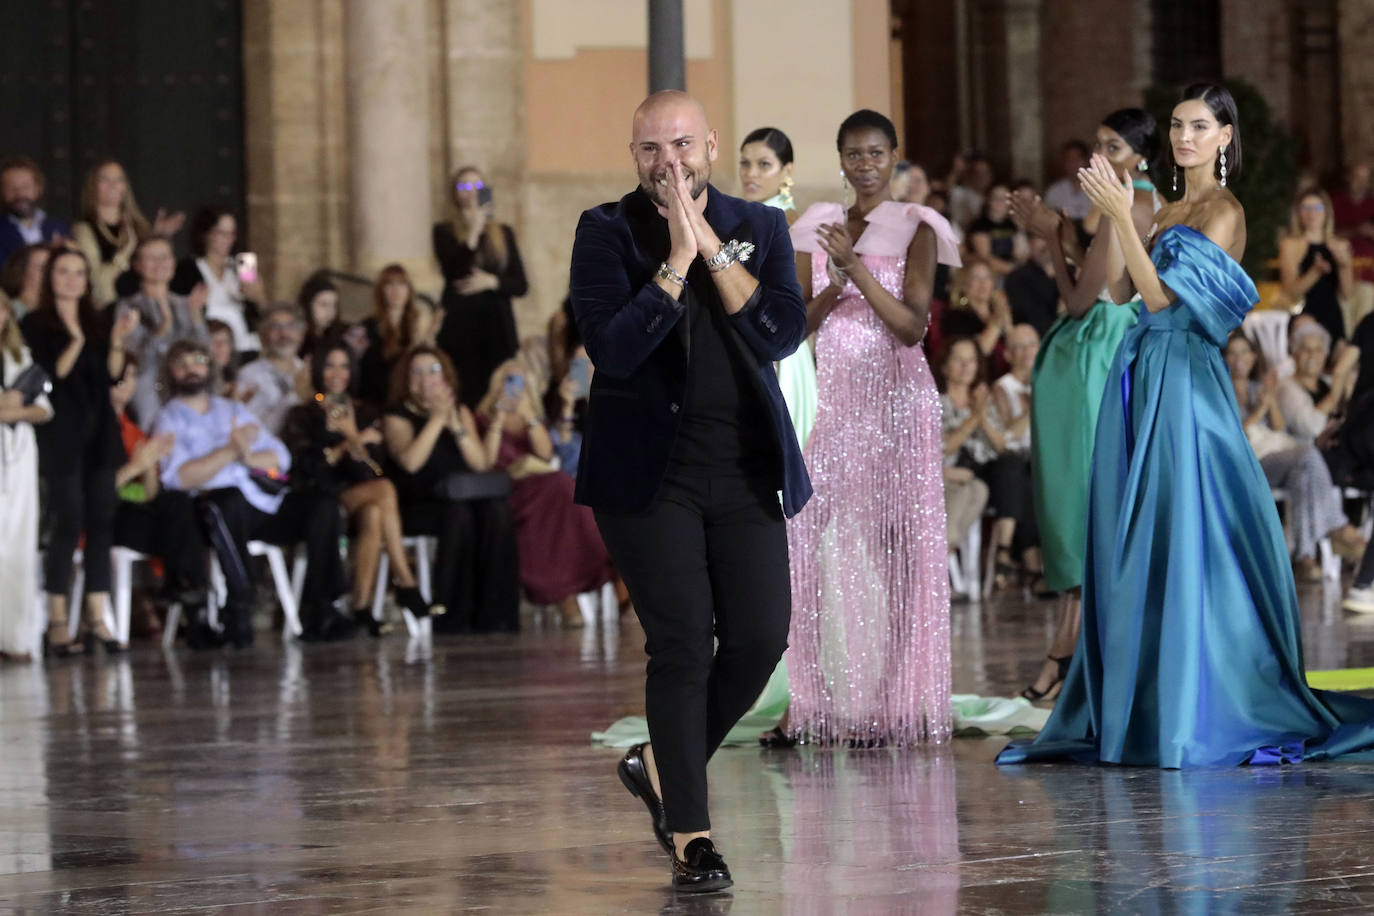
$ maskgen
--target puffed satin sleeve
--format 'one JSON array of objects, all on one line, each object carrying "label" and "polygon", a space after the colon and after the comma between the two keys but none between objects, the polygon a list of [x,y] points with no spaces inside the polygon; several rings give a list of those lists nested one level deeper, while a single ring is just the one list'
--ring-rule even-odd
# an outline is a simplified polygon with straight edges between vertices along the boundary
[{"label": "puffed satin sleeve", "polygon": [[1188,226],[1174,225],[1164,232],[1156,242],[1151,257],[1160,279],[1184,305],[1214,344],[1223,348],[1230,333],[1240,325],[1245,315],[1260,298],[1254,283],[1237,262],[1204,234]]},{"label": "puffed satin sleeve", "polygon": [[813,253],[820,250],[817,234],[817,229],[821,224],[845,223],[845,210],[841,204],[833,202],[821,202],[812,205],[794,222],[790,229],[790,233],[793,249],[798,252]]},{"label": "puffed satin sleeve", "polygon": [[853,247],[857,254],[893,257],[905,257],[912,239],[922,222],[929,225],[935,234],[938,263],[954,267],[961,266],[958,239],[948,221],[934,209],[918,204],[894,201],[883,201],[866,216],[867,228]]}]

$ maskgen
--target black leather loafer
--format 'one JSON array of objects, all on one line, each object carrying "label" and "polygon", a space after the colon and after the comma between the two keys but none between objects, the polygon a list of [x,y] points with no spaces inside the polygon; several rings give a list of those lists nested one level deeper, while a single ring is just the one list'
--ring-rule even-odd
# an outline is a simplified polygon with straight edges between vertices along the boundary
[{"label": "black leather loafer", "polygon": [[617,772],[620,779],[630,793],[644,802],[650,814],[654,836],[662,848],[671,855],[674,850],[671,832],[667,829],[666,815],[661,800],[654,791],[643,757],[643,751],[646,745],[642,743],[630,748],[617,766]]},{"label": "black leather loafer", "polygon": [[723,890],[732,886],[732,879],[728,866],[709,838],[698,837],[687,844],[681,859],[674,854],[672,858],[672,885],[675,890],[684,892],[701,893]]}]

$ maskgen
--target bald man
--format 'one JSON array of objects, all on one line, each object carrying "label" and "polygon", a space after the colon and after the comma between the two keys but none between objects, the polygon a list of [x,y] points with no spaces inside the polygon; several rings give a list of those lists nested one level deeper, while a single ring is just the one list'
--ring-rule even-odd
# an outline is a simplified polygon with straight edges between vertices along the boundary
[{"label": "bald man", "polygon": [[630,150],[640,185],[624,197],[582,213],[572,254],[571,293],[574,315],[594,368],[577,481],[577,501],[593,508],[602,536],[628,587],[647,639],[646,711],[651,741],[631,749],[619,765],[620,779],[649,809],[656,838],[671,857],[674,888],[710,892],[731,886],[731,873],[709,837],[706,764],[726,734],[757,697],[786,646],[791,606],[784,518],[798,512],[812,491],[773,366],[803,341],[806,316],[783,212],[726,195],[708,184],[719,143],[699,103],[682,92],[661,92],[647,98],[634,113]]}]

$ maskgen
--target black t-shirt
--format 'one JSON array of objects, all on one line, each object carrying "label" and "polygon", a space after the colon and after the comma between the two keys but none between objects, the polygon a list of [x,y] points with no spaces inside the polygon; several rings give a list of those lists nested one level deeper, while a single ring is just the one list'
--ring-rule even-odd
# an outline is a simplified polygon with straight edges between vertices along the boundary
[{"label": "black t-shirt", "polygon": [[1007,275],[1004,282],[1004,290],[1011,308],[1014,322],[1031,324],[1042,338],[1057,317],[1059,297],[1058,287],[1053,277],[1047,274],[1041,266],[1032,261],[1019,266]]},{"label": "black t-shirt", "polygon": [[990,239],[991,254],[997,258],[1008,261],[1013,260],[1015,241],[1015,236],[1017,231],[1015,223],[1009,218],[999,221],[993,221],[986,217],[980,217],[969,226],[968,232],[970,236],[975,233],[986,233]]},{"label": "black t-shirt", "polygon": [[771,422],[756,388],[757,380],[750,377],[754,370],[739,351],[745,345],[736,336],[707,267],[698,259],[688,271],[688,291],[684,293],[690,337],[685,405],[672,460],[674,471],[691,476],[751,475],[768,473],[777,462],[777,447],[771,432]]},{"label": "black t-shirt", "polygon": [[[778,465],[779,452],[762,394],[758,391],[757,368],[744,353],[746,346],[732,327],[710,273],[698,257],[687,271],[687,289],[680,294],[687,311],[681,318],[689,332],[686,392],[669,472],[694,477],[770,474]],[[646,194],[637,189],[626,209],[636,239],[655,263],[666,260],[670,247],[668,226]],[[680,346],[672,337],[680,334],[681,324],[661,346]],[[712,214],[709,196],[706,217]]]}]

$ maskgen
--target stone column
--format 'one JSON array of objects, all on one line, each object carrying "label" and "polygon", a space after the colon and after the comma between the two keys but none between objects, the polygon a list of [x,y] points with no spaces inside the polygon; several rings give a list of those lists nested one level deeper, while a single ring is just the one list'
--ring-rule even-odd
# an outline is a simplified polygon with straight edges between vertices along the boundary
[{"label": "stone column", "polygon": [[1041,86],[1040,44],[1040,0],[1007,0],[1005,11],[1007,54],[1006,60],[1008,129],[1011,146],[1012,175],[1038,177],[1043,173],[1044,131]]},{"label": "stone column", "polygon": [[674,89],[685,90],[686,74],[684,43],[683,0],[648,0],[648,24],[649,92]]},{"label": "stone column", "polygon": [[1343,163],[1374,159],[1374,122],[1368,115],[1374,108],[1374,57],[1368,52],[1374,41],[1374,0],[1340,0],[1337,27],[1340,67],[1340,106],[1343,154]]},{"label": "stone column", "polygon": [[435,274],[430,243],[431,191],[429,184],[429,68],[427,58],[428,3],[424,0],[344,0],[347,73],[353,270],[370,277],[387,263],[400,262],[424,289],[433,285]]}]

